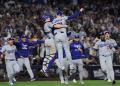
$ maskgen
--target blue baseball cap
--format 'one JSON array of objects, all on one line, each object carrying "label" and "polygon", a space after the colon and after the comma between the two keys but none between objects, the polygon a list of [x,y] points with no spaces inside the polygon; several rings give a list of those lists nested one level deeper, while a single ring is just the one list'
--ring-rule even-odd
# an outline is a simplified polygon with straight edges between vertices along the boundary
[{"label": "blue baseball cap", "polygon": [[9,39],[8,37],[8,42],[10,40],[14,40],[11,36]]},{"label": "blue baseball cap", "polygon": [[101,32],[100,35],[101,37],[101,35],[105,35],[104,32]]},{"label": "blue baseball cap", "polygon": [[22,35],[21,38],[27,38],[27,36],[26,35]]},{"label": "blue baseball cap", "polygon": [[45,22],[46,19],[50,17],[51,16],[45,15],[43,17],[42,15],[42,20]]},{"label": "blue baseball cap", "polygon": [[75,38],[80,38],[79,35],[75,35]]},{"label": "blue baseball cap", "polygon": [[109,31],[105,31],[104,34],[106,34],[106,33],[110,34],[110,32]]},{"label": "blue baseball cap", "polygon": [[56,14],[61,16],[62,14],[63,13],[59,10],[56,12],[58,13]]}]

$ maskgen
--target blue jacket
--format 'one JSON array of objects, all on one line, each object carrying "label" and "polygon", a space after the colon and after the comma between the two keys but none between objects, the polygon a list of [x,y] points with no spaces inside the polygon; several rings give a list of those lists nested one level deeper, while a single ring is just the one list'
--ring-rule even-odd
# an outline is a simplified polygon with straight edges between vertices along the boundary
[{"label": "blue jacket", "polygon": [[[19,54],[25,58],[28,58],[28,52],[29,46],[33,46],[39,44],[40,43],[44,43],[44,41],[42,40],[37,40],[37,42],[28,42],[28,41],[24,43],[21,39],[19,42],[14,42],[15,47],[16,46],[18,54],[19,53],[21,53]],[[18,58],[22,58],[17,54],[16,57]]]},{"label": "blue jacket", "polygon": [[[66,56],[64,48],[63,49],[63,58],[67,57]],[[58,59],[58,50],[56,53],[56,59]]]},{"label": "blue jacket", "polygon": [[72,60],[81,59],[82,59],[82,55],[81,51],[78,50],[79,46],[80,48],[81,50],[82,48],[83,53],[87,59],[88,57],[86,51],[84,48],[83,44],[79,43],[81,42],[77,43],[73,40],[73,43],[70,44],[70,50],[72,58]]}]

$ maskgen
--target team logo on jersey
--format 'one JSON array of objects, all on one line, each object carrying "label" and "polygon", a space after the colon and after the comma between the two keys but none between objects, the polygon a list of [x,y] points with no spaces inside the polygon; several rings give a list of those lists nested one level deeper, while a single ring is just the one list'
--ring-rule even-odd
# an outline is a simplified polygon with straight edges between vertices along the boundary
[{"label": "team logo on jersey", "polygon": [[15,50],[7,50],[7,53],[10,54],[15,52]]},{"label": "team logo on jersey", "polygon": [[79,45],[75,45],[73,46],[77,48],[81,48],[81,47],[80,43]]},{"label": "team logo on jersey", "polygon": [[22,43],[22,49],[27,49],[27,45],[26,45]]},{"label": "team logo on jersey", "polygon": [[103,43],[105,44],[100,44],[100,46],[101,48],[105,46],[109,46],[109,43]]}]

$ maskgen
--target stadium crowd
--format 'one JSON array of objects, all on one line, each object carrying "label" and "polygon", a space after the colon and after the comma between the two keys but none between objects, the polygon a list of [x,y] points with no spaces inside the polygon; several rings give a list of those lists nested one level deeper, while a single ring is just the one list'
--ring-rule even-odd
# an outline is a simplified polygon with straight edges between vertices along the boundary
[{"label": "stadium crowd", "polygon": [[[70,41],[73,40],[75,35],[79,35],[80,37],[81,42],[84,46],[86,50],[89,57],[90,63],[88,64],[84,61],[84,65],[96,65],[99,64],[99,55],[93,56],[93,47],[95,44],[99,39],[99,33],[103,31],[109,31],[112,39],[115,39],[118,45],[120,51],[120,2],[116,0],[0,0],[0,47],[4,46],[7,42],[7,38],[11,37],[11,36],[16,39],[14,40],[18,42],[23,34],[27,35],[28,39],[28,41],[33,42],[32,38],[36,38],[41,39],[46,36],[45,35],[43,31],[44,23],[42,20],[42,16],[47,13],[49,13],[54,19],[58,10],[61,10],[63,14],[62,16],[68,16],[73,14],[79,11],[82,6],[86,10],[82,13],[76,18],[67,21],[67,23],[70,27],[67,30],[71,32],[71,36],[69,37]],[[37,44],[39,45],[29,47],[29,57],[31,65],[42,65],[42,62],[45,55],[45,49],[44,44]],[[114,55],[113,64],[116,65],[120,64],[120,54],[118,54],[114,53]],[[0,65],[5,65],[4,58],[0,58]]]}]

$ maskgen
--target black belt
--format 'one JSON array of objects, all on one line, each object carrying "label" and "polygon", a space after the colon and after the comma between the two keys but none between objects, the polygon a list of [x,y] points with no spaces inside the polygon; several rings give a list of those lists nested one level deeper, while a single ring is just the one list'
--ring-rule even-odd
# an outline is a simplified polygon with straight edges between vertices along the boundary
[{"label": "black belt", "polygon": [[101,55],[105,57],[111,56],[109,55]]},{"label": "black belt", "polygon": [[[60,31],[60,33],[65,33],[62,31]],[[54,35],[55,36],[57,33],[54,34]]]},{"label": "black belt", "polygon": [[15,59],[6,59],[6,61],[15,61]]}]

